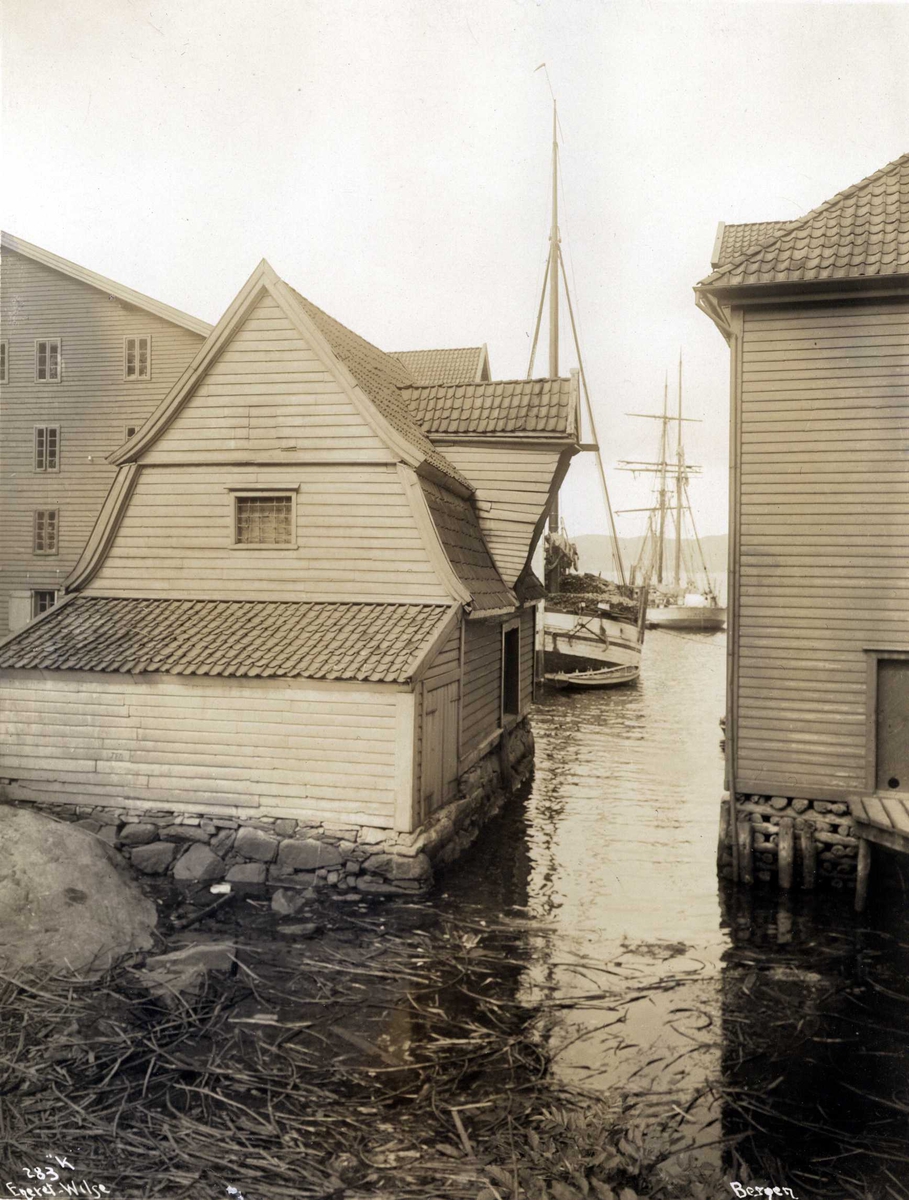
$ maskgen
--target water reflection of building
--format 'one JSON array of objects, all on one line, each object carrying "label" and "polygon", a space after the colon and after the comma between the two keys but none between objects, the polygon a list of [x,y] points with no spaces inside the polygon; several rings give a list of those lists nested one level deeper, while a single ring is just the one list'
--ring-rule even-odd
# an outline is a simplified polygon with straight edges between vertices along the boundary
[{"label": "water reflection of building", "polygon": [[829,899],[816,894],[788,893],[723,887],[722,916],[733,945],[724,953],[721,984],[723,1028],[722,1079],[724,1137],[735,1140],[726,1166],[735,1176],[743,1161],[757,1177],[807,1196],[889,1196],[887,1169],[901,1176],[906,1147],[905,1128],[909,1033],[905,1021],[909,996],[905,986],[909,965],[906,918],[895,914],[882,932],[863,929],[854,922],[845,897],[833,911]]}]

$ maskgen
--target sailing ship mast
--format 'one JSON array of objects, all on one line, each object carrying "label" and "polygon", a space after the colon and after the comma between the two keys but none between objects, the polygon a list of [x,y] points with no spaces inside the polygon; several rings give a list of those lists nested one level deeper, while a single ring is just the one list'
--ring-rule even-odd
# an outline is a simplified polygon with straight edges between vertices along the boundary
[{"label": "sailing ship mast", "polygon": [[[565,293],[587,415],[594,443],[601,488],[610,526],[613,557],[621,584],[626,585],[627,581],[602,459],[598,434],[591,404],[561,246],[558,218],[558,131],[557,102],[553,96],[552,180],[551,221],[548,255],[527,374],[528,379],[532,378],[535,358],[547,288],[549,292],[549,378],[557,378],[559,374],[559,282],[561,278]],[[549,519],[550,534],[560,534],[561,528],[558,493],[556,493]],[[560,586],[561,567],[557,567],[547,585],[550,590],[557,592]]]},{"label": "sailing ship mast", "polygon": [[[677,413],[671,416],[668,411],[668,376],[665,383],[662,414],[630,413],[626,415],[662,421],[658,462],[622,461],[618,469],[639,473],[652,473],[658,476],[655,505],[641,509],[621,510],[620,515],[632,512],[648,512],[649,516],[643,544],[632,572],[633,580],[640,570],[647,582],[655,569],[657,585],[662,584],[665,564],[665,536],[667,523],[671,521],[674,528],[673,587],[676,592],[682,591],[682,545],[685,518],[687,514],[708,588],[708,595],[713,596],[714,590],[708,571],[702,545],[695,525],[688,492],[688,480],[691,475],[700,473],[702,468],[686,463],[681,424],[697,420],[683,416],[682,355],[679,353]],[[669,459],[669,428],[673,421],[676,425],[674,462]],[[670,489],[675,495],[670,502]],[[668,487],[670,475],[672,487]]]}]

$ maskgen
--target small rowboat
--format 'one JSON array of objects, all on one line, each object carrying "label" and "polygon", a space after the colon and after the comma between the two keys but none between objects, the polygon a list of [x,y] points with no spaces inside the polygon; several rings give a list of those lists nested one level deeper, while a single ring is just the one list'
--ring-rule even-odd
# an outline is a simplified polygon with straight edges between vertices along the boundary
[{"label": "small rowboat", "polygon": [[545,682],[557,688],[606,688],[632,683],[638,679],[640,672],[639,665],[624,665],[600,669],[580,670],[572,672],[546,673]]}]

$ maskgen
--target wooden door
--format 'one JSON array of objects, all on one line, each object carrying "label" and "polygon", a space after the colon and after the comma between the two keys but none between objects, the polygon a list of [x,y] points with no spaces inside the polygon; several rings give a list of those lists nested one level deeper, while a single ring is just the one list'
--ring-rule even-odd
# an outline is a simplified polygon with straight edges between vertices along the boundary
[{"label": "wooden door", "polygon": [[458,781],[458,758],[459,682],[456,680],[424,692],[422,745],[421,796],[421,822],[438,809],[456,798]]},{"label": "wooden door", "polygon": [[877,726],[876,789],[882,792],[909,792],[909,660],[880,659],[877,670]]}]

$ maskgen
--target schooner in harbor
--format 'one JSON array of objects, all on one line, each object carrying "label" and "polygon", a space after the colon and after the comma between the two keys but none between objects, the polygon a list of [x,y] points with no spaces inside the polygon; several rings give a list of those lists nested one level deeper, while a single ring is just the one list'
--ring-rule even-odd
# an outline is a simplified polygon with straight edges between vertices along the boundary
[{"label": "schooner in harbor", "polygon": [[557,687],[610,687],[635,681],[639,676],[644,633],[647,589],[629,585],[620,550],[577,331],[575,316],[562,254],[558,215],[558,126],[556,105],[553,99],[552,179],[552,213],[549,248],[527,376],[531,379],[544,307],[548,298],[550,376],[557,377],[559,369],[560,280],[564,290],[585,405],[593,443],[581,447],[595,454],[618,580],[615,586],[593,577],[576,574],[577,555],[560,521],[558,495],[550,512],[547,542],[546,598],[543,623],[544,673],[547,682]]},{"label": "schooner in harbor", "polygon": [[[682,437],[682,423],[693,419],[682,416],[682,359],[679,355],[677,414],[668,412],[668,378],[664,387],[662,414],[636,413],[628,415],[661,421],[659,455],[656,462],[624,461],[619,468],[636,473],[655,474],[654,504],[640,511],[648,512],[646,532],[638,557],[632,568],[632,579],[646,580],[649,585],[649,602],[646,611],[646,626],[699,631],[718,631],[725,627],[726,609],[720,606],[715,587],[710,578],[702,545],[696,528],[688,490],[690,476],[700,473],[700,468],[687,463]],[[674,533],[671,574],[667,560],[666,538],[670,530]],[[692,533],[687,545],[695,547],[695,555],[686,552],[686,528]],[[675,424],[675,449],[671,451],[671,426]]]}]

